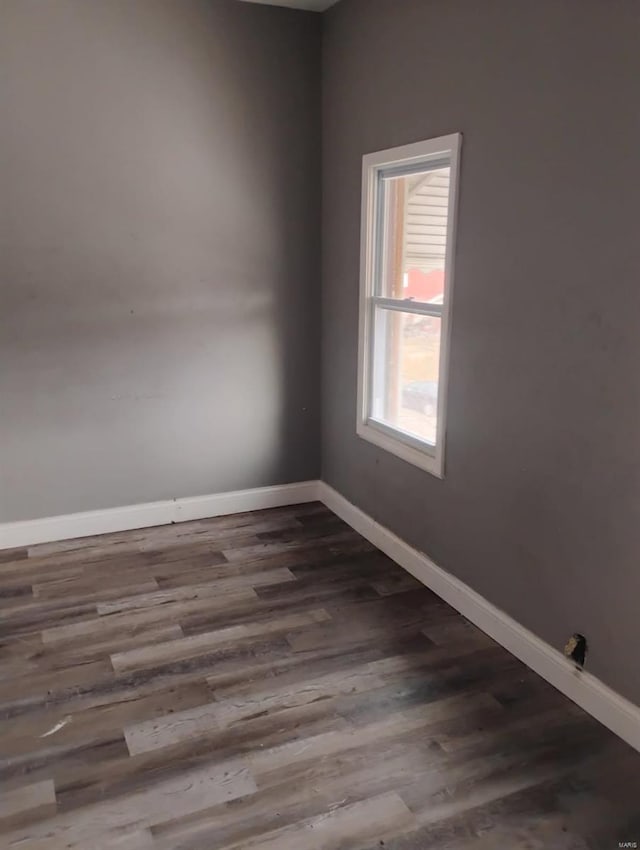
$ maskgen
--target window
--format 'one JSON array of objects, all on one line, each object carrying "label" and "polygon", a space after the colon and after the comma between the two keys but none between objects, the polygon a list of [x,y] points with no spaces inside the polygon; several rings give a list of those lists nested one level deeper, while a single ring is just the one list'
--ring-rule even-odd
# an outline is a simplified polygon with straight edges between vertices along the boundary
[{"label": "window", "polygon": [[461,136],[456,134],[364,156],[363,161],[361,282],[357,433],[362,437],[439,477],[443,476],[446,415],[446,387],[456,212],[457,183]]}]

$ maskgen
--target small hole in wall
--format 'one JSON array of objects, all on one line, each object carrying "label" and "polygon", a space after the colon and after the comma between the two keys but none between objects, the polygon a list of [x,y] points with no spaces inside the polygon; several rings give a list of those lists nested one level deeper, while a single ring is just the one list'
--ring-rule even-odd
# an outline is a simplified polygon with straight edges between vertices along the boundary
[{"label": "small hole in wall", "polygon": [[579,668],[584,667],[588,647],[586,639],[581,633],[574,633],[564,647],[564,653],[567,657],[572,659]]}]

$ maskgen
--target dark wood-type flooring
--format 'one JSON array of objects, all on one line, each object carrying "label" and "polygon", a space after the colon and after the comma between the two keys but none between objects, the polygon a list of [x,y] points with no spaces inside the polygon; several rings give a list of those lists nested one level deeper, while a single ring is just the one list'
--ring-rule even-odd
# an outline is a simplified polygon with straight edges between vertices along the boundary
[{"label": "dark wood-type flooring", "polygon": [[21,850],[174,848],[212,850],[524,850],[613,850],[622,842],[640,842],[640,756],[566,699],[371,546],[319,504],[312,504],[0,552],[0,792],[0,847]]}]

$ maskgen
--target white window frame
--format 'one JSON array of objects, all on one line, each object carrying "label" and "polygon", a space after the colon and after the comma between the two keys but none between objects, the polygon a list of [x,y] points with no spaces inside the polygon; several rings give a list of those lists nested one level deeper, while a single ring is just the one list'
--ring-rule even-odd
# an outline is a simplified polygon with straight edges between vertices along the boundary
[{"label": "white window frame", "polygon": [[[451,307],[454,275],[459,167],[462,136],[456,133],[413,144],[368,154],[363,157],[362,171],[361,254],[359,323],[357,434],[364,439],[416,466],[440,478],[444,478],[447,398],[451,325]],[[450,178],[443,303],[435,311],[433,304],[422,304],[406,299],[407,312],[441,316],[442,321],[437,412],[436,446],[388,425],[371,419],[370,408],[373,353],[373,320],[376,302],[379,306],[393,307],[391,300],[375,294],[375,278],[376,258],[381,247],[376,244],[378,213],[378,173],[391,167],[434,164],[446,156],[450,167]],[[404,310],[404,302],[394,298],[395,309]]]}]

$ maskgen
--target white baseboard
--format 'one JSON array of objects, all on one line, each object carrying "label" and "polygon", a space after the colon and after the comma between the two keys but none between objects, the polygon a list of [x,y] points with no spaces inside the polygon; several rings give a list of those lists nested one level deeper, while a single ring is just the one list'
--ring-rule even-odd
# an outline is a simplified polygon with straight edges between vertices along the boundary
[{"label": "white baseboard", "polygon": [[318,499],[318,480],[209,495],[176,499],[51,517],[0,524],[0,549],[28,546],[43,543],[193,520],[314,501]]},{"label": "white baseboard", "polygon": [[355,506],[324,482],[319,482],[319,500],[375,546],[410,573],[483,631],[561,692],[634,748],[640,752],[640,708],[611,689],[590,673],[578,670],[563,655],[478,594],[467,585],[439,567],[424,554],[410,546]]}]

